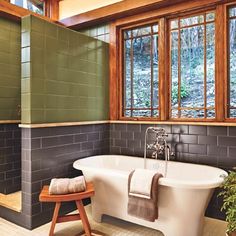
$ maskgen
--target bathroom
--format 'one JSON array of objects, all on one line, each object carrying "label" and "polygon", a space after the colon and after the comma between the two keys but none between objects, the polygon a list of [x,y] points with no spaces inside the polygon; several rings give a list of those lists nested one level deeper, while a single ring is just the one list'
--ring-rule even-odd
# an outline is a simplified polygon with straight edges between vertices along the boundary
[{"label": "bathroom", "polygon": [[[164,128],[167,134],[166,141],[170,149],[170,158],[172,162],[205,165],[229,171],[236,166],[236,138],[234,76],[236,67],[233,58],[236,54],[235,37],[236,1],[226,0],[189,1],[149,0],[134,2],[130,0],[108,0],[98,1],[64,0],[60,1],[44,0],[21,1],[13,0],[1,0],[0,5],[0,161],[0,230],[3,219],[4,224],[13,224],[3,230],[4,235],[17,231],[25,235],[47,234],[55,205],[39,202],[39,195],[44,185],[48,185],[53,177],[75,177],[79,172],[72,166],[76,160],[98,155],[118,155],[144,158],[145,134],[148,127]],[[221,211],[222,199],[217,196],[221,189],[217,189],[212,196],[205,213],[204,235],[226,235],[225,213]],[[106,227],[112,227],[123,235],[163,235],[157,230],[125,222],[107,217],[104,224],[91,221],[92,227],[106,233]],[[81,225],[79,221],[67,226],[62,224],[56,226],[55,234],[64,235],[67,229],[73,235],[79,234]],[[64,213],[75,209],[73,205],[68,204],[62,207]]]}]

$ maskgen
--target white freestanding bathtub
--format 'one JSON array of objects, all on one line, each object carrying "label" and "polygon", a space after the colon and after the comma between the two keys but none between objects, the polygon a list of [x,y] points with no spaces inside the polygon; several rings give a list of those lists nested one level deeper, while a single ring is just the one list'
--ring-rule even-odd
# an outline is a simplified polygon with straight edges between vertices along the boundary
[{"label": "white freestanding bathtub", "polygon": [[[204,215],[205,211],[213,192],[214,188],[218,187],[223,181],[222,175],[228,175],[225,171],[217,168],[201,165],[191,164],[176,162],[168,162],[167,176],[159,179],[158,205],[159,209],[159,218],[154,222],[145,221],[131,216],[127,214],[128,192],[127,190],[128,176],[131,171],[136,168],[143,168],[145,159],[136,157],[113,155],[104,155],[102,156],[94,156],[78,160],[74,162],[73,167],[82,171],[87,181],[93,181],[95,188],[95,195],[92,199],[92,216],[95,221],[100,222],[103,214],[112,216],[148,227],[159,230],[166,236],[202,236],[202,230]],[[164,175],[164,168],[165,162],[160,160],[147,159],[147,168],[156,170]]]}]

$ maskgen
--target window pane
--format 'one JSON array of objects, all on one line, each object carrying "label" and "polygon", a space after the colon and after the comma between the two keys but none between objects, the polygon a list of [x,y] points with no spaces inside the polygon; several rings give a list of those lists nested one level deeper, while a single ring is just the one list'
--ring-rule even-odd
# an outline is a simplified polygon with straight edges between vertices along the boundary
[{"label": "window pane", "polygon": [[148,37],[138,38],[135,40],[133,40],[133,50],[134,54],[133,61],[134,65],[133,70],[133,98],[134,108],[150,108],[151,106],[151,59],[150,55],[151,49],[151,38],[149,35]]},{"label": "window pane", "polygon": [[181,30],[181,107],[187,107],[191,108],[196,107],[202,107],[204,103],[204,30],[203,26],[197,26],[195,27],[188,28]]},{"label": "window pane", "polygon": [[131,40],[126,40],[125,43],[125,79],[126,77],[125,84],[125,94],[126,108],[130,108],[131,106]]},{"label": "window pane", "polygon": [[150,117],[151,115],[151,111],[149,110],[134,110],[133,113],[133,117]]},{"label": "window pane", "polygon": [[124,31],[124,39],[128,39],[131,38],[131,30],[128,30]]},{"label": "window pane", "polygon": [[213,24],[208,24],[206,27],[206,53],[207,63],[206,67],[207,75],[207,90],[206,88],[207,94],[207,107],[214,107],[215,105],[215,34],[211,33],[215,31],[215,25]]},{"label": "window pane", "polygon": [[10,4],[11,3],[18,6],[22,7],[31,11],[37,13],[41,15],[44,15],[44,1],[42,0],[10,0]]},{"label": "window pane", "polygon": [[204,110],[181,110],[181,117],[184,118],[204,118]]},{"label": "window pane", "polygon": [[171,23],[171,29],[177,29],[178,27],[178,20],[172,20]]},{"label": "window pane", "polygon": [[177,107],[178,105],[178,31],[175,31],[171,32],[171,69],[172,89],[172,107]]},{"label": "window pane", "polygon": [[206,16],[206,20],[207,22],[212,21],[216,20],[215,19],[215,13],[213,12],[209,13],[207,13]]},{"label": "window pane", "polygon": [[235,17],[236,15],[236,8],[231,8],[229,11],[229,16],[231,17]]},{"label": "window pane", "polygon": [[170,35],[171,39],[171,90],[172,94],[171,98],[172,112],[172,118],[214,118],[214,112],[208,112],[208,109],[214,109],[215,105],[215,23],[211,21],[214,19],[214,13],[207,13],[209,14],[205,17],[212,20],[208,22],[204,22],[204,14],[197,16],[182,19],[178,19],[181,23],[177,30],[171,30]]},{"label": "window pane", "polygon": [[232,118],[236,118],[236,109],[230,109],[230,117]]},{"label": "window pane", "polygon": [[151,26],[147,26],[147,27],[138,28],[133,30],[133,37],[136,37],[146,35],[151,34]]},{"label": "window pane", "polygon": [[[124,98],[123,105],[124,109],[123,114],[128,117],[157,117],[159,114],[158,107],[159,109],[159,101],[158,96],[159,92],[158,69],[158,34],[153,32],[158,30],[158,27],[154,25],[149,26],[141,27],[129,30],[123,32],[124,44],[124,61],[123,65],[124,87]],[[130,38],[130,32],[132,33]]]},{"label": "window pane", "polygon": [[[230,27],[229,31],[230,49],[230,106],[232,107],[236,107],[236,19],[232,19],[231,18],[229,27]],[[232,114],[234,114],[233,112]]]},{"label": "window pane", "polygon": [[202,15],[198,16],[192,17],[181,19],[180,21],[180,25],[181,27],[194,25],[195,24],[199,24],[204,22],[204,16]]},{"label": "window pane", "polygon": [[154,35],[152,39],[153,41],[152,46],[153,44],[153,99],[153,108],[158,108],[159,104],[159,99],[158,101],[159,95],[159,91],[158,74],[158,68],[159,63],[158,54],[158,35]]}]

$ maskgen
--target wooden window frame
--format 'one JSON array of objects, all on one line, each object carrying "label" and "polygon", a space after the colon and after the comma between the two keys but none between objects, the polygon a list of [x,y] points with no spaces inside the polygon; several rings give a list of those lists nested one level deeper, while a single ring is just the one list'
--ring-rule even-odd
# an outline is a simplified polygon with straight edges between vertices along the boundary
[{"label": "wooden window frame", "polygon": [[[204,21],[203,23],[195,24],[193,26],[203,25],[205,30],[208,23],[205,18],[207,13],[213,12],[215,13],[215,17],[214,21],[209,22],[211,23],[214,22],[215,24],[215,37],[216,35],[216,15],[217,13],[216,8],[209,8],[204,10],[189,12],[189,14],[181,14],[174,17],[168,19],[168,36],[167,40],[169,44],[168,47],[169,55],[168,64],[167,62],[168,68],[168,73],[169,95],[168,99],[169,107],[168,105],[169,116],[169,120],[172,121],[190,121],[188,122],[195,121],[203,122],[205,121],[209,122],[213,122],[217,119],[215,114],[215,118],[206,118],[208,117],[200,118],[186,118],[182,117],[176,118],[171,117],[172,106],[171,97],[171,88],[172,84],[171,73],[171,38],[170,34],[171,30],[170,25],[171,21],[176,19],[179,23],[180,18],[181,19],[192,17],[200,15],[204,15]],[[204,110],[205,115],[206,115],[208,108],[207,110],[206,103],[206,92],[207,94],[206,87],[206,81],[207,77],[206,70],[206,66],[204,69],[204,107],[200,108],[195,108],[181,107],[180,100],[181,102],[180,95],[181,97],[180,88],[180,84],[181,78],[179,74],[178,77],[178,94],[179,98],[178,105],[178,112],[181,110]],[[206,65],[206,48],[204,47],[204,65]],[[216,86],[216,60],[215,58],[215,88]],[[215,111],[216,114],[216,91],[215,93],[215,105],[213,108]],[[204,38],[204,46],[205,46],[206,35],[205,31]],[[178,31],[180,31],[181,27],[179,25],[178,27]],[[216,50],[216,38],[215,40],[215,52]],[[183,28],[187,28],[192,26],[192,25],[190,26],[183,27]],[[180,52],[180,45],[178,46]],[[178,57],[180,56],[179,54]],[[180,73],[179,69],[178,70]]]},{"label": "wooden window frame", "polygon": [[[158,92],[159,104],[157,109],[159,113],[158,117],[127,117],[123,116],[124,110],[123,104],[125,103],[124,98],[124,46],[123,31],[128,29],[139,28],[137,27],[147,26],[151,25],[156,24],[158,25],[158,40],[160,36],[159,26],[160,23],[158,19],[156,20],[147,21],[129,25],[124,27],[119,27],[119,79],[119,92],[120,90],[119,97],[119,119],[122,120],[149,120],[151,119],[160,120],[160,85],[159,74],[158,77],[158,81],[159,87]],[[158,41],[158,52],[160,48]]]},{"label": "wooden window frame", "polygon": [[[132,121],[139,120],[156,122],[154,121],[179,122],[197,122],[202,123],[236,122],[236,119],[227,119],[226,114],[227,86],[228,71],[227,70],[227,56],[227,36],[226,34],[228,25],[226,20],[227,10],[230,6],[236,6],[236,1],[230,1],[214,2],[210,0],[201,1],[187,2],[184,4],[179,4],[150,12],[120,19],[113,22],[110,26],[110,55],[112,55],[110,62],[110,120],[123,120]],[[170,119],[169,110],[170,112],[170,86],[169,59],[170,55],[169,48],[169,44],[168,35],[169,30],[168,21],[171,19],[182,16],[187,16],[190,14],[200,13],[215,10],[215,59],[215,109],[216,115],[215,119],[189,118],[185,119],[181,118],[175,119]],[[120,98],[121,100],[122,87],[120,86],[121,80],[121,72],[120,50],[119,28],[134,24],[146,24],[144,23],[152,20],[159,21],[159,32],[161,33],[159,39],[159,64],[163,64],[159,68],[159,79],[160,87],[159,89],[163,95],[159,97],[160,115],[160,120],[151,117],[147,118],[129,118],[120,116],[121,107]],[[118,57],[120,59],[115,61]]]},{"label": "wooden window frame", "polygon": [[230,117],[230,108],[229,110],[230,103],[229,98],[230,100],[230,88],[229,90],[230,84],[229,86],[230,80],[230,51],[229,32],[229,24],[230,20],[229,13],[229,9],[232,8],[236,7],[236,2],[232,3],[229,3],[224,6],[224,11],[225,17],[224,21],[225,27],[225,33],[224,37],[225,41],[225,65],[226,69],[225,70],[225,75],[226,79],[224,84],[225,92],[224,106],[225,110],[225,121],[228,122],[236,122],[236,118]]}]

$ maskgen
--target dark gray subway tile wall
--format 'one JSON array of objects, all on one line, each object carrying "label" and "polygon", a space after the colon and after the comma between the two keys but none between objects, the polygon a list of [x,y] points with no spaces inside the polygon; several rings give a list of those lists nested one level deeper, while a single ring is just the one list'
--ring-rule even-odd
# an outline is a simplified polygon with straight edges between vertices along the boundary
[{"label": "dark gray subway tile wall", "polygon": [[[229,169],[236,165],[236,127],[225,127],[203,126],[173,125],[159,125],[159,127],[165,128],[168,134],[167,141],[175,155],[176,156],[171,158],[176,161],[181,161],[200,164],[204,164],[222,168],[225,169]],[[146,128],[153,125],[139,124],[141,125],[125,124],[111,124],[110,127],[110,153],[113,154],[137,155],[143,158],[144,150],[144,137]]]},{"label": "dark gray subway tile wall", "polygon": [[[171,158],[175,161],[203,164],[221,168],[228,170],[229,169],[236,165],[236,127],[226,127],[204,126],[174,125],[154,125],[165,128],[168,134],[167,141],[175,155],[176,156]],[[110,124],[110,137],[111,139],[110,154],[137,155],[138,156],[143,157],[144,153],[144,137],[146,128],[153,125],[139,124],[137,125],[129,124]],[[220,210],[221,204],[221,199],[217,197],[218,190],[214,193],[206,213],[207,216],[215,218],[224,219],[224,214],[222,214]]]},{"label": "dark gray subway tile wall", "polygon": [[[26,220],[26,224],[25,227],[31,229],[50,221],[52,216],[54,205],[42,203],[39,202],[39,194],[43,186],[49,184],[51,179],[57,177],[71,177],[79,174],[78,171],[74,170],[72,165],[75,160],[89,156],[109,153],[109,124],[91,125],[65,127],[43,128],[30,129],[26,128],[22,128],[22,213]],[[68,212],[75,208],[73,204],[69,204],[64,206],[63,212]]]},{"label": "dark gray subway tile wall", "polygon": [[[73,169],[72,165],[75,160],[89,156],[101,154],[118,154],[131,155],[143,157],[144,139],[145,129],[152,125],[136,124],[102,124],[96,125],[30,129],[26,128],[22,128],[22,212],[20,215],[0,206],[0,216],[1,216],[30,229],[34,228],[51,220],[53,209],[53,204],[41,204],[38,199],[40,192],[44,184],[49,184],[51,178],[58,177],[69,177],[78,174]],[[176,154],[175,161],[204,164],[228,169],[236,165],[236,128],[232,127],[189,126],[187,125],[162,125],[166,130],[169,135],[167,139],[168,143]],[[217,190],[209,205],[206,215],[215,218],[224,218],[224,216],[219,210],[222,201],[216,196]],[[74,205],[66,205],[62,211],[66,212],[73,209]],[[5,132],[0,125],[0,132]]]},{"label": "dark gray subway tile wall", "polygon": [[7,194],[21,190],[21,130],[17,124],[1,124],[0,127],[0,193]]}]

